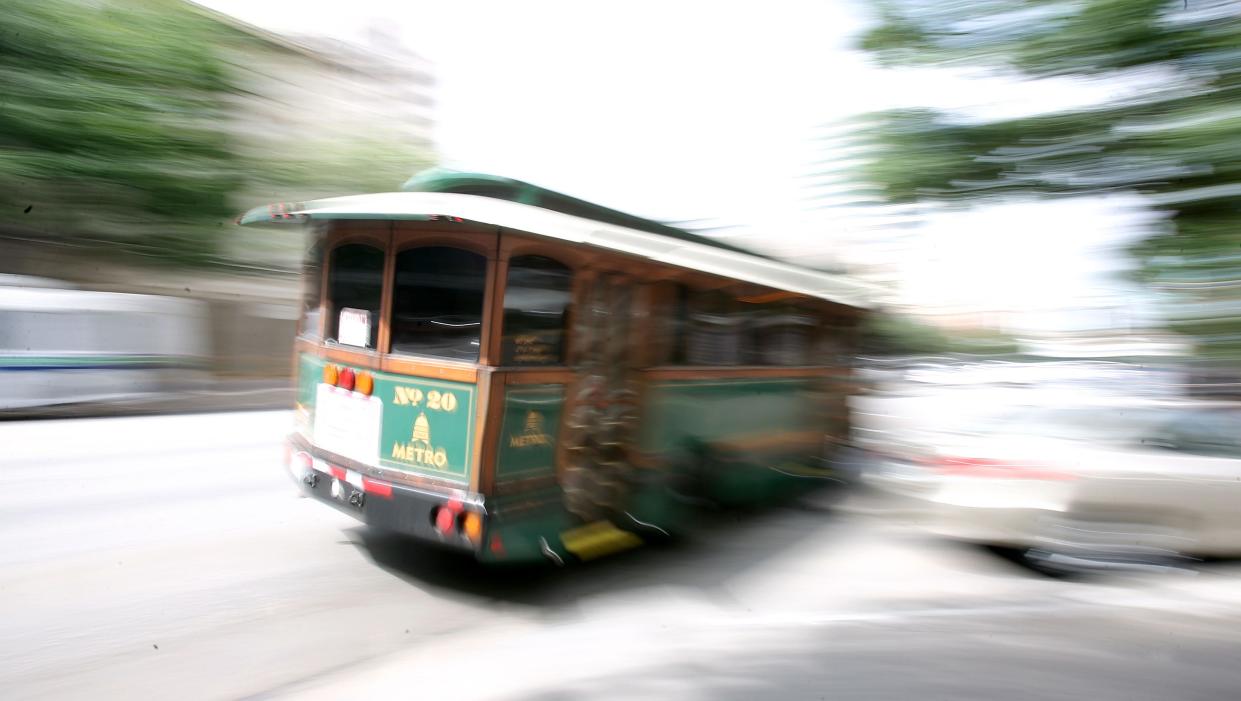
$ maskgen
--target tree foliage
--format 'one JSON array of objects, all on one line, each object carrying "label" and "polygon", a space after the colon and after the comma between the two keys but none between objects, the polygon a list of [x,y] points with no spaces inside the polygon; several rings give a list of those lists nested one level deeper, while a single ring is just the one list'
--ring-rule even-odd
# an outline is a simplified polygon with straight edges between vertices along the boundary
[{"label": "tree foliage", "polygon": [[273,138],[271,152],[252,149],[230,130],[230,120],[246,99],[263,99],[247,92],[224,51],[266,41],[181,0],[10,0],[0,12],[0,233],[44,238],[145,257],[163,263],[198,265],[220,262],[233,235],[228,224],[242,208],[258,199],[290,199],[318,193],[341,194],[369,189],[392,190],[431,159],[429,155],[376,131],[339,144],[298,144],[295,150]]},{"label": "tree foliage", "polygon": [[226,110],[224,96],[232,89],[225,69],[211,50],[217,26],[177,2],[89,3],[64,0],[14,0],[0,14],[0,207],[0,226],[78,240],[115,243],[135,251],[195,260],[212,251],[212,229],[232,212],[229,197],[243,182],[243,169],[221,125]]},{"label": "tree foliage", "polygon": [[1241,6],[1219,0],[1003,0],[874,0],[880,23],[860,39],[860,46],[888,66],[939,66],[1028,80],[1067,80],[1111,90],[1110,97],[1090,105],[1011,119],[969,119],[930,109],[895,110],[871,116],[865,129],[875,148],[863,176],[880,188],[888,201],[980,202],[995,196],[1082,196],[1116,192],[1138,193],[1160,217],[1135,248],[1139,279],[1176,296],[1175,328],[1197,336],[1205,353],[1241,354],[1241,135]]},{"label": "tree foliage", "polygon": [[909,316],[890,314],[876,314],[868,317],[861,330],[861,345],[863,352],[881,355],[930,355],[951,353],[985,355],[1004,355],[1018,353],[1020,348],[1015,340],[1002,334],[986,332],[957,333],[949,334],[936,327]]}]

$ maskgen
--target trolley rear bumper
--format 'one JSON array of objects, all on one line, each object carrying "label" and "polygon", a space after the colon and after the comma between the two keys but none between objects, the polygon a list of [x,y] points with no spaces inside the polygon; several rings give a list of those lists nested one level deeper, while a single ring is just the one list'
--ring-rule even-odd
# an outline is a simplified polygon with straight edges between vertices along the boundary
[{"label": "trolley rear bumper", "polygon": [[[460,516],[467,512],[477,512],[486,519],[481,497],[459,490],[439,490],[413,487],[383,479],[357,469],[340,465],[341,461],[311,445],[304,437],[294,434],[288,438],[289,454],[288,469],[305,493],[346,513],[375,528],[399,533],[464,551],[477,552],[480,545],[467,537],[460,528]],[[449,511],[449,516],[441,516],[440,511]]]}]

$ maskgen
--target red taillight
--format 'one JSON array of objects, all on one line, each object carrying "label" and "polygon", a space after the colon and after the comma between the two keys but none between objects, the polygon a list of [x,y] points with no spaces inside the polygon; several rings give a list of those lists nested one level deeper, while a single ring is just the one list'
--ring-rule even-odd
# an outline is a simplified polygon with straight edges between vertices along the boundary
[{"label": "red taillight", "polygon": [[981,458],[951,457],[942,457],[933,462],[933,466],[943,475],[996,479],[1015,479],[1051,481],[1076,479],[1072,474],[1037,465],[1021,464],[1000,460]]},{"label": "red taillight", "polygon": [[442,534],[447,535],[451,534],[455,527],[456,521],[456,515],[454,511],[447,507],[439,507],[436,512],[434,521],[436,529]]},{"label": "red taillight", "polygon": [[351,369],[346,367],[340,370],[337,385],[338,386],[346,390],[352,391],[355,383],[355,372]]}]

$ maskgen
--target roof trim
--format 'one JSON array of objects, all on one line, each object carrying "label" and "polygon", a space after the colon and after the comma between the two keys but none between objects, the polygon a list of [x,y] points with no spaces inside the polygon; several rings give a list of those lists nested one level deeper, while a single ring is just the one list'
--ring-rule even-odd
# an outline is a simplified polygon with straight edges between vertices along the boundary
[{"label": "roof trim", "polygon": [[458,171],[442,168],[430,168],[412,177],[402,185],[401,190],[407,192],[434,192],[468,194],[479,194],[460,191],[486,185],[497,190],[496,198],[541,207],[573,216],[579,216],[606,223],[766,258],[769,256],[663,223],[617,210],[516,179],[484,173]]},{"label": "roof trim", "polygon": [[876,290],[872,285],[842,275],[813,270],[757,255],[615,225],[502,199],[454,193],[390,192],[257,207],[244,214],[239,220],[242,225],[268,222],[289,223],[310,220],[403,220],[426,221],[444,217],[458,217],[465,220],[516,230],[536,236],[605,249],[680,267],[709,273],[859,308],[871,308]]}]

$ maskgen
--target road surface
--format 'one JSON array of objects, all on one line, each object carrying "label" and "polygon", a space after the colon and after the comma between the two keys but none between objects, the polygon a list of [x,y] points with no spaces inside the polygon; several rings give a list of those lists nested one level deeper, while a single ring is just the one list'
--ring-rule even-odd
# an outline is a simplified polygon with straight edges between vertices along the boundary
[{"label": "road surface", "polygon": [[292,419],[286,411],[0,422],[0,670],[2,696],[15,699],[449,698],[453,699],[698,698],[1241,699],[1241,591],[1236,564],[1214,562],[1196,575],[1115,576],[1085,582],[1044,579],[989,553],[924,537],[897,511],[863,494],[837,508],[826,495],[751,516],[716,514],[695,537],[571,569],[487,570],[440,552],[371,536],[346,516],[299,496],[281,468],[281,437]]}]

